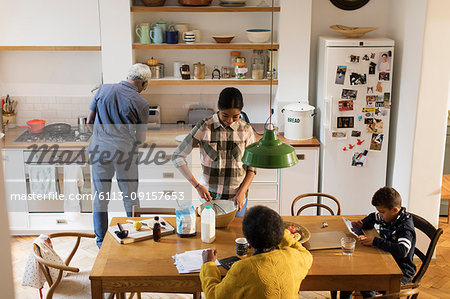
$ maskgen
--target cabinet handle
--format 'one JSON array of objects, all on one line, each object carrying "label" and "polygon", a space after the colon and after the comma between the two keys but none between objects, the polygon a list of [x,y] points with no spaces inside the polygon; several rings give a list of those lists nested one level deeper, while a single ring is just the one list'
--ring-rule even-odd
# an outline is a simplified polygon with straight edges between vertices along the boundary
[{"label": "cabinet handle", "polygon": [[305,160],[305,154],[297,154],[298,161],[299,160]]},{"label": "cabinet handle", "polygon": [[163,178],[174,178],[174,172],[164,172],[163,174]]}]

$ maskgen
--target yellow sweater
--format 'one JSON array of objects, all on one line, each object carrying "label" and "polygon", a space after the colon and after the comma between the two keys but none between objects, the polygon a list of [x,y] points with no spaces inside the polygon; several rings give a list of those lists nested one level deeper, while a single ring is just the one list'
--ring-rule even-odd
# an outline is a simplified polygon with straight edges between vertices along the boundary
[{"label": "yellow sweater", "polygon": [[228,299],[241,298],[277,298],[288,299],[293,298],[298,299],[298,294],[301,282],[305,277],[312,264],[312,255],[299,243],[293,239],[290,233],[286,230],[282,241],[279,246],[279,249],[268,252],[255,255],[237,262],[233,265],[222,280],[219,270],[213,261],[203,264],[200,275],[202,285],[202,289],[205,294],[207,299],[217,299],[224,298]]}]

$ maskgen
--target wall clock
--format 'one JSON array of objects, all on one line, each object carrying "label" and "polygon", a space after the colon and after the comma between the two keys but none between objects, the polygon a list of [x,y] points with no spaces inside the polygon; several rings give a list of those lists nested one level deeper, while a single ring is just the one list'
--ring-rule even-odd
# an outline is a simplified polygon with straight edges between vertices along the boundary
[{"label": "wall clock", "polygon": [[355,10],[360,8],[367,4],[370,0],[330,0],[335,6],[341,9],[348,10]]}]

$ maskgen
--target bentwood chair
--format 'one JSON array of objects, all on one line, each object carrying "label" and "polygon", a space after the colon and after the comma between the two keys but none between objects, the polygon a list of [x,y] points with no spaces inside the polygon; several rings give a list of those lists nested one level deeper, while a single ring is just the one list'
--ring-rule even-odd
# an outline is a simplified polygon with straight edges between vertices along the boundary
[{"label": "bentwood chair", "polygon": [[140,217],[143,215],[175,215],[175,209],[173,208],[157,208],[143,207],[133,206],[132,209],[132,217]]},{"label": "bentwood chair", "polygon": [[[67,258],[64,262],[64,265],[58,264],[44,259],[41,255],[39,246],[33,243],[33,255],[44,275],[50,287],[46,296],[46,299],[52,299],[57,287],[60,283],[63,277],[63,272],[65,271],[79,273],[80,269],[75,267],[69,266],[69,264],[76,252],[80,244],[81,238],[96,238],[95,234],[82,233],[72,232],[62,232],[60,233],[54,233],[48,235],[50,239],[61,237],[77,237],[76,242],[71,252]],[[58,270],[59,270],[58,277],[54,282],[51,276],[49,267]],[[78,284],[76,288],[80,289],[80,278],[75,278],[74,284]],[[71,288],[70,283],[67,283],[67,286],[60,286],[66,293],[68,288]],[[79,275],[88,278],[90,270],[84,272]],[[69,277],[63,281],[67,281],[71,278]],[[90,282],[86,279],[88,284]]]},{"label": "bentwood chair", "polygon": [[[301,212],[308,208],[312,208],[313,207],[318,208],[322,208],[328,210],[331,215],[336,215],[341,215],[341,205],[338,199],[335,197],[329,194],[323,193],[306,193],[298,196],[294,199],[291,205],[291,214],[292,216],[296,216],[300,215]],[[336,214],[334,212],[329,206],[322,203],[314,202],[316,203],[310,203],[303,205],[300,206],[300,207],[295,214],[295,207],[296,203],[303,199],[308,197],[323,197],[328,198],[335,202],[337,207],[337,211]]]},{"label": "bentwood chair", "polygon": [[383,299],[389,299],[408,298],[413,298],[410,296],[417,296],[419,292],[419,290],[418,288],[414,288],[412,289],[406,290],[396,293],[389,294],[385,295],[377,296],[370,298]]}]

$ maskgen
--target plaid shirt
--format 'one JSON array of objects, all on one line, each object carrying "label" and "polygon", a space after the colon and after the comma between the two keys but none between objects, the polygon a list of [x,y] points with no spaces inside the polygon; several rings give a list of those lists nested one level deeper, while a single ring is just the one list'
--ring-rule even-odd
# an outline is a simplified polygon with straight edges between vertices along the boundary
[{"label": "plaid shirt", "polygon": [[213,199],[230,199],[234,197],[245,177],[248,170],[255,172],[254,168],[243,164],[242,159],[245,149],[249,145],[255,142],[255,138],[251,125],[240,119],[234,122],[231,126],[225,127],[221,124],[217,113],[201,121],[195,126],[175,151],[172,156],[172,160],[176,167],[187,165],[186,158],[191,152],[193,148],[198,145],[200,149],[200,158],[203,172],[200,181],[209,191]]}]

